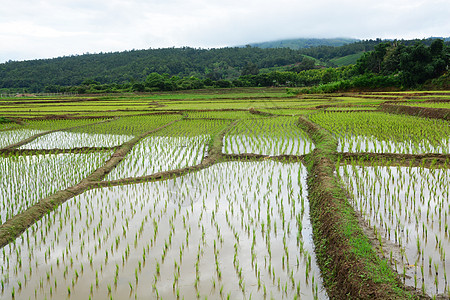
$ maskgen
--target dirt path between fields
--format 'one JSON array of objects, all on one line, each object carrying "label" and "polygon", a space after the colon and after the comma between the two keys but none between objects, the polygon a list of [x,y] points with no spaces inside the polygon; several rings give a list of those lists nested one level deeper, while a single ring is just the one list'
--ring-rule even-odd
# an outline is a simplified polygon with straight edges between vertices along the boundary
[{"label": "dirt path between fields", "polygon": [[315,246],[317,261],[321,270],[323,281],[330,297],[336,299],[406,299],[414,297],[400,281],[397,273],[392,270],[384,260],[379,258],[370,241],[361,228],[357,215],[350,204],[345,191],[340,184],[334,174],[338,155],[336,151],[337,147],[337,142],[329,132],[304,117],[299,117],[299,126],[304,128],[314,142],[316,147],[307,158],[308,180],[308,190],[310,206],[310,216],[313,229],[313,238]]},{"label": "dirt path between fields", "polygon": [[342,165],[346,159],[346,164],[356,163],[358,165],[367,165],[373,164],[381,166],[397,166],[414,167],[437,168],[450,168],[450,154],[406,154],[384,153],[349,153],[339,153],[338,156]]},{"label": "dirt path between fields", "polygon": [[27,156],[32,155],[53,154],[67,154],[65,153],[76,154],[93,152],[112,151],[118,148],[120,146],[114,146],[112,147],[82,147],[66,149],[57,148],[51,149],[0,149],[0,156]]},{"label": "dirt path between fields", "polygon": [[52,211],[60,205],[73,197],[82,193],[88,189],[107,186],[148,181],[153,181],[165,179],[176,176],[181,176],[189,172],[201,170],[221,161],[223,142],[223,138],[228,130],[232,128],[238,121],[234,121],[221,132],[213,138],[212,146],[210,146],[208,156],[204,158],[200,164],[196,166],[164,172],[138,178],[123,179],[116,181],[102,181],[125,157],[138,142],[147,136],[180,121],[177,120],[160,127],[142,134],[126,142],[119,146],[109,160],[102,166],[98,168],[92,173],[77,184],[66,189],[57,192],[41,200],[37,203],[20,213],[0,225],[0,249],[16,238],[23,232],[46,214]]},{"label": "dirt path between fields", "polygon": [[142,134],[126,142],[116,149],[116,150],[110,159],[102,166],[96,170],[77,184],[64,190],[61,190],[41,200],[32,206],[8,220],[4,223],[0,225],[0,249],[16,238],[23,232],[46,214],[50,212],[69,199],[81,193],[103,179],[114,167],[122,161],[127,153],[130,152],[133,146],[148,135],[167,127],[178,121],[173,121],[165,125]]}]

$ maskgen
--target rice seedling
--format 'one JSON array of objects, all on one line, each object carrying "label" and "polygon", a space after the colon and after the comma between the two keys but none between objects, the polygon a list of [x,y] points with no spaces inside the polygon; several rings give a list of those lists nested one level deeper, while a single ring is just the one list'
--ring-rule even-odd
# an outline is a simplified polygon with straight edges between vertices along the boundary
[{"label": "rice seedling", "polygon": [[[29,207],[41,199],[59,190],[64,189],[78,182],[106,161],[110,156],[112,152],[101,152],[97,153],[73,154],[53,154],[26,156],[0,156],[0,223],[4,222],[13,216]],[[28,235],[27,242],[29,243],[30,239]]]},{"label": "rice seedling", "polygon": [[[402,264],[401,271],[407,285],[413,286],[432,296],[443,293],[447,290],[443,272],[450,266],[448,261],[444,258],[444,250],[449,248],[450,244],[445,231],[445,224],[449,223],[450,207],[447,200],[450,199],[448,183],[450,179],[449,169],[443,169],[419,167],[388,167],[370,166],[362,167],[352,164],[338,168],[339,175],[346,184],[349,191],[353,196],[352,204],[377,231],[380,237],[395,243],[403,249],[401,253],[402,261],[395,261],[395,264]],[[414,266],[420,264],[420,273],[416,267],[410,268],[411,262],[415,262]],[[388,261],[393,261],[391,253]],[[435,237],[429,240],[429,234]],[[389,233],[394,230],[394,234]]]},{"label": "rice seedling", "polygon": [[99,121],[97,120],[85,119],[83,120],[53,120],[35,121],[29,122],[23,127],[19,129],[5,130],[7,131],[0,131],[0,148],[6,147],[6,146],[17,143],[34,135],[46,132],[52,130],[61,130],[65,128],[71,128],[71,127],[88,125]]},{"label": "rice seedling", "polygon": [[345,152],[365,152],[388,153],[407,153],[411,154],[432,153],[447,153],[450,145],[450,128],[446,121],[434,119],[428,119],[404,115],[396,115],[377,112],[354,112],[350,113],[344,112],[325,112],[311,115],[309,119],[330,131],[338,140],[338,151]]},{"label": "rice seedling", "polygon": [[[156,182],[89,190],[65,203],[24,232],[21,238],[24,242],[8,244],[0,255],[3,267],[0,278],[10,278],[3,284],[4,294],[10,295],[15,287],[15,297],[59,298],[64,297],[88,298],[109,297],[124,299],[150,293],[155,298],[192,298],[243,297],[262,298],[269,295],[279,299],[292,298],[301,290],[306,296],[325,298],[314,256],[306,195],[306,169],[300,164],[285,164],[265,161],[251,163],[233,162],[221,163],[199,172],[185,175],[179,178]],[[291,228],[298,228],[299,221],[302,225],[301,244],[297,243],[297,233]],[[18,283],[23,277],[27,273],[27,285],[17,290]],[[50,280],[39,281],[42,275],[49,274]],[[38,261],[42,262],[47,255],[47,263],[35,267]],[[56,287],[56,280],[58,286],[68,286],[66,292]],[[257,212],[258,200],[264,209]],[[16,270],[20,259],[22,266]],[[81,266],[88,263],[88,269]]]},{"label": "rice seedling", "polygon": [[45,132],[45,130],[27,129],[17,129],[15,130],[5,131],[1,131],[0,134],[0,148],[1,148],[17,143],[34,135]]},{"label": "rice seedling", "polygon": [[299,128],[297,124],[297,118],[293,117],[279,117],[275,118],[270,118],[246,120],[241,120],[233,129],[228,132],[224,138],[224,145],[223,152],[231,154],[249,153],[253,153],[269,155],[279,155],[283,154],[302,155],[306,154],[314,149],[314,145],[304,131]]}]

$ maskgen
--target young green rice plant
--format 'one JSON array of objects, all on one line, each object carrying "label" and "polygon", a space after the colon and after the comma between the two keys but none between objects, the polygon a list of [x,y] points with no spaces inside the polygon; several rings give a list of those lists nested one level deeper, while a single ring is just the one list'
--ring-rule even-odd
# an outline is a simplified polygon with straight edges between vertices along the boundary
[{"label": "young green rice plant", "polygon": [[59,190],[64,189],[78,182],[106,161],[110,156],[112,152],[99,152],[97,153],[73,154],[52,154],[14,157],[8,156],[0,156],[0,223],[2,223],[16,214],[26,209],[41,199]]},{"label": "young green rice plant", "polygon": [[338,151],[345,152],[374,152],[381,153],[385,152],[396,153],[409,153],[413,154],[430,153],[448,153],[450,140],[448,137],[450,132],[450,128],[445,120],[429,119],[404,115],[387,114],[379,112],[360,112],[356,113],[338,112],[324,112],[311,115],[310,119],[331,132],[339,140]]},{"label": "young green rice plant", "polygon": [[185,167],[193,165],[199,164],[207,154],[208,150],[208,145],[213,135],[222,129],[229,122],[221,121],[198,121],[186,120],[174,124],[146,138],[136,145],[123,161],[107,176],[107,180],[148,175],[158,172]]},{"label": "young green rice plant", "polygon": [[284,154],[301,155],[306,154],[314,149],[314,145],[305,132],[299,128],[296,117],[278,117],[276,118],[266,118],[247,120],[242,120],[227,133],[224,138],[224,147],[223,152],[232,154],[247,153],[252,153],[270,155],[279,155]]},{"label": "young green rice plant", "polygon": [[[66,202],[23,233],[23,243],[10,243],[0,255],[3,267],[0,279],[8,275],[9,281],[4,283],[5,293],[9,295],[15,285],[16,297],[27,298],[31,297],[48,298],[52,280],[40,282],[40,278],[48,272],[58,281],[58,286],[69,286],[73,298],[100,298],[109,293],[108,297],[123,298],[151,293],[152,298],[189,298],[202,297],[217,298],[221,296],[262,298],[271,294],[275,298],[293,298],[300,286],[306,297],[314,298],[314,291],[309,286],[322,286],[314,256],[305,181],[306,170],[300,163],[288,164],[265,161],[261,162],[227,162],[175,179],[90,190]],[[52,292],[54,298],[67,297],[67,292],[55,288]],[[19,292],[16,287],[26,271],[27,283]],[[301,244],[296,243],[299,218],[301,222]],[[72,282],[72,276],[63,276],[66,267],[69,275],[78,272],[78,278]],[[319,298],[326,298],[325,292],[319,288]],[[259,200],[261,208],[259,220],[256,214]],[[91,267],[82,269],[81,265],[88,261]],[[23,268],[15,268],[21,259]],[[36,267],[37,262],[44,262],[47,255],[47,262]],[[288,216],[287,211],[293,211],[293,217]],[[300,282],[292,286],[286,282]],[[232,260],[236,252],[235,266]],[[82,286],[96,287],[91,290]],[[130,282],[140,283],[131,286]],[[219,282],[220,288],[214,288]],[[56,262],[58,257],[60,266]]]},{"label": "young green rice plant", "polygon": [[41,133],[45,132],[45,130],[27,129],[15,129],[17,130],[1,131],[0,132],[0,148],[6,147],[10,145],[15,144],[32,136]]},{"label": "young green rice plant", "polygon": [[[362,167],[354,165],[339,167],[338,172],[341,179],[346,185],[352,197],[352,203],[356,210],[360,212],[366,221],[373,225],[377,232],[385,238],[400,246],[403,266],[399,266],[407,285],[417,286],[417,281],[422,281],[422,291],[432,296],[444,292],[446,288],[443,271],[450,266],[448,262],[443,258],[443,249],[449,248],[450,244],[445,232],[445,223],[449,223],[449,208],[448,199],[450,199],[448,184],[450,173],[448,169],[417,167],[392,167],[382,166]],[[420,274],[416,272],[414,268],[404,268],[412,262],[419,264],[421,260]],[[435,239],[428,239],[428,234],[433,234]],[[394,231],[393,236],[386,231]],[[424,273],[424,267],[429,271]]]}]

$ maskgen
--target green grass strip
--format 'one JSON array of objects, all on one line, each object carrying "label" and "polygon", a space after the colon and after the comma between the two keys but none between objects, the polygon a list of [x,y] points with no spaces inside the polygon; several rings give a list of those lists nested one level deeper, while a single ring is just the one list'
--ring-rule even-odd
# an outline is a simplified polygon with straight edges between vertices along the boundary
[{"label": "green grass strip", "polygon": [[330,133],[302,116],[299,120],[299,126],[306,130],[315,143],[316,149],[306,157],[308,172],[308,188],[315,249],[318,262],[328,294],[332,299],[414,299],[413,295],[406,291],[395,272],[390,268],[387,262],[378,257],[369,240],[359,225],[357,215],[348,201],[345,193],[334,174],[337,157],[337,142]]}]

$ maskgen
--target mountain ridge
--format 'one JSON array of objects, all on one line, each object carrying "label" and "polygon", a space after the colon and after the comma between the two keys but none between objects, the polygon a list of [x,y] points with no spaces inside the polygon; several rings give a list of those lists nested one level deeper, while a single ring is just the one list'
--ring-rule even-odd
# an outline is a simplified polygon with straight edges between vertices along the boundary
[{"label": "mountain ridge", "polygon": [[331,46],[336,47],[356,42],[361,41],[360,39],[348,38],[343,38],[340,37],[336,38],[303,38],[283,39],[277,40],[252,43],[247,44],[253,47],[264,48],[288,48],[296,50],[301,49],[314,47],[321,46]]}]

